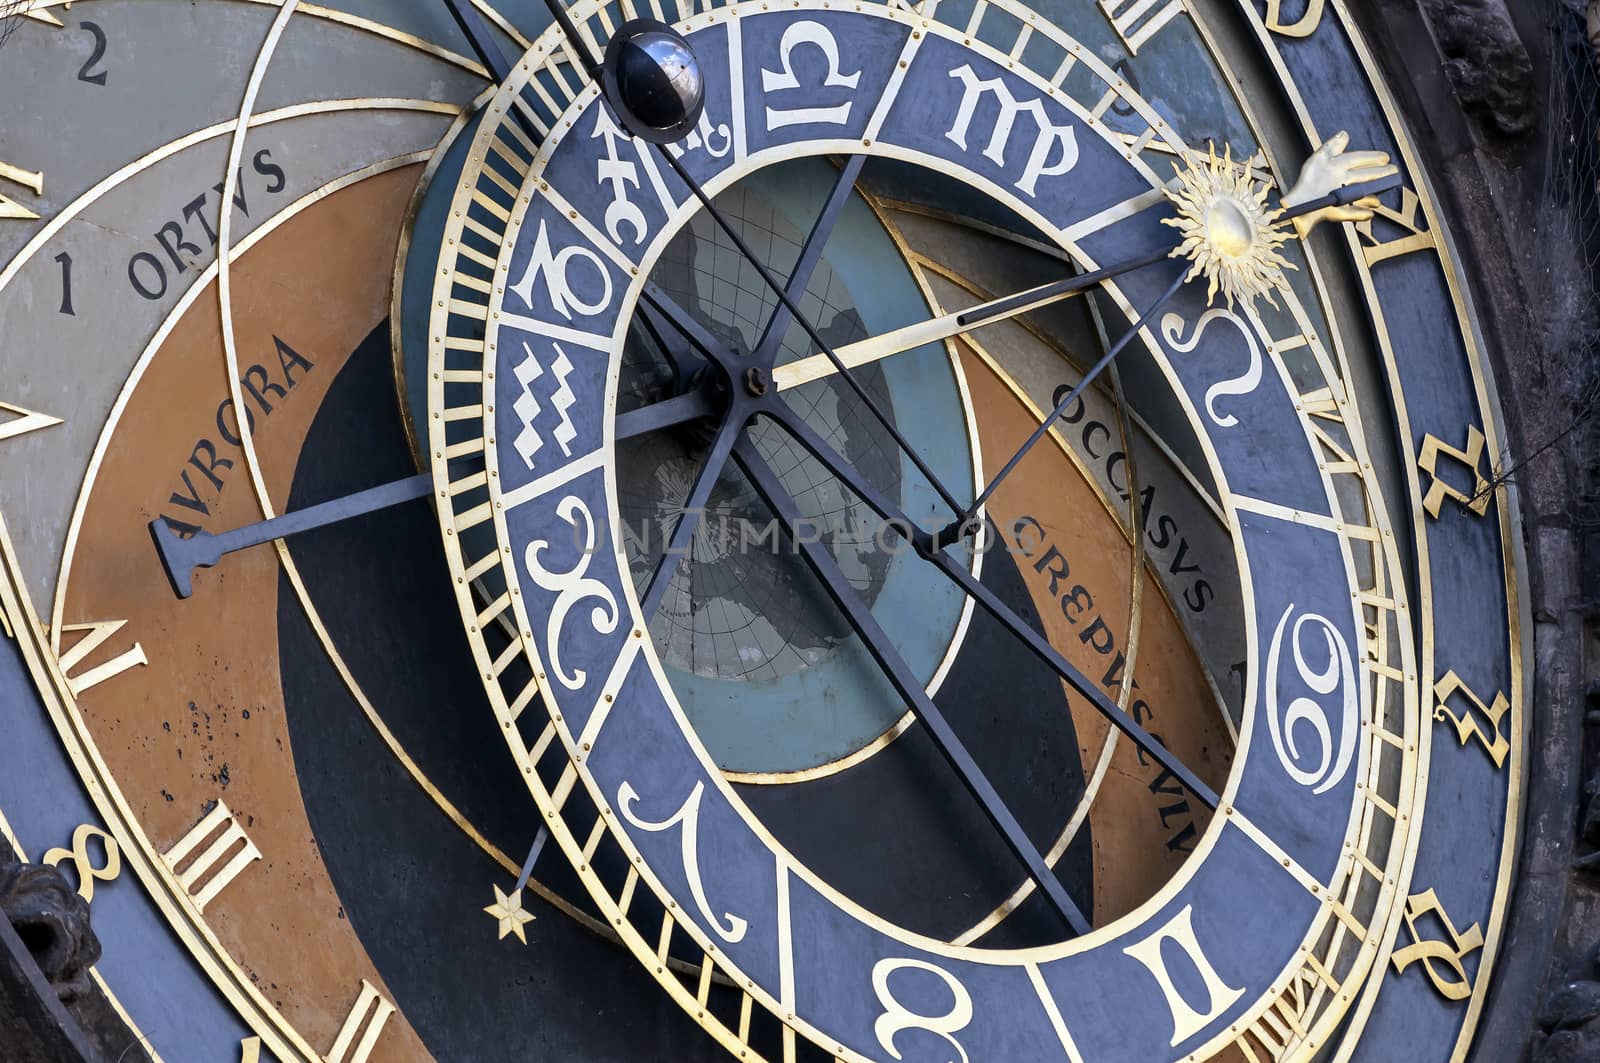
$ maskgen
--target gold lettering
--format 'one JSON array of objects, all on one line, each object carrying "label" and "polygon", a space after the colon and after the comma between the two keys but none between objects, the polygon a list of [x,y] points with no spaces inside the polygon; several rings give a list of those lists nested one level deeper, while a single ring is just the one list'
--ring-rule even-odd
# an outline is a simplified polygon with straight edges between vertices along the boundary
[{"label": "gold lettering", "polygon": [[[1430,434],[1425,435],[1418,461],[1419,467],[1428,474],[1432,481],[1423,499],[1423,507],[1431,517],[1438,519],[1444,498],[1454,498],[1465,508],[1480,517],[1484,516],[1492,498],[1489,480],[1479,468],[1487,443],[1482,432],[1475,426],[1469,426],[1466,449],[1461,451]],[[1471,494],[1458,489],[1441,478],[1436,470],[1440,456],[1451,457],[1472,471],[1474,482]]]},{"label": "gold lettering", "polygon": [[[1174,1030],[1170,1043],[1174,1047],[1192,1036],[1221,1015],[1243,995],[1244,989],[1228,986],[1203,953],[1192,926],[1192,905],[1187,905],[1159,930],[1142,942],[1123,948],[1125,953],[1145,966],[1155,979],[1172,1014]],[[1207,991],[1207,1009],[1202,1012],[1189,1003],[1179,992],[1173,982],[1162,954],[1163,942],[1172,942],[1187,954],[1199,973]]]},{"label": "gold lettering", "polygon": [[[120,850],[115,840],[106,831],[88,824],[77,826],[72,836],[70,848],[52,848],[43,855],[42,862],[50,866],[59,866],[62,860],[70,858],[79,880],[77,892],[87,902],[92,902],[96,880],[108,882],[117,879],[121,869]],[[103,848],[105,859],[99,867],[93,863],[88,846],[92,839],[99,839]]]},{"label": "gold lettering", "polygon": [[[394,1005],[385,1000],[367,980],[363,979],[360,995],[344,1023],[332,1048],[325,1058],[327,1063],[366,1063],[370,1056],[386,1022],[395,1009]],[[356,1043],[356,1038],[364,1026],[365,1032]],[[368,1022],[368,1011],[372,1016]]]},{"label": "gold lettering", "polygon": [[[0,160],[0,178],[23,186],[31,190],[36,196],[42,194],[43,184],[43,172],[28,171]],[[22,206],[0,193],[0,219],[32,220],[39,218],[38,214]]]},{"label": "gold lettering", "polygon": [[[1434,684],[1435,704],[1434,719],[1438,722],[1449,721],[1455,728],[1459,742],[1464,748],[1470,738],[1476,737],[1498,768],[1503,767],[1511,744],[1501,733],[1501,721],[1509,709],[1509,703],[1503,692],[1497,691],[1491,704],[1486,705],[1460,678],[1454,670],[1450,670]],[[1473,707],[1458,715],[1447,706],[1446,699],[1458,692]],[[1474,715],[1472,709],[1487,720],[1487,730]]]},{"label": "gold lettering", "polygon": [[70,691],[74,697],[134,667],[149,664],[141,643],[135,642],[132,647],[112,659],[74,675],[73,670],[91,654],[125,626],[127,620],[115,620],[62,626],[61,633],[86,632],[72,647],[59,655],[59,664]]},{"label": "gold lettering", "polygon": [[[1414,943],[1393,953],[1391,959],[1397,972],[1402,973],[1412,964],[1419,962],[1436,990],[1449,1001],[1461,1001],[1471,996],[1472,986],[1462,962],[1467,955],[1480,948],[1484,943],[1479,924],[1475,922],[1463,933],[1457,931],[1438,900],[1432,888],[1407,898],[1403,919]],[[1430,913],[1435,914],[1449,936],[1449,945],[1442,940],[1425,939],[1418,933],[1417,922]],[[1453,977],[1448,978],[1435,968],[1434,963],[1443,963]]]},{"label": "gold lettering", "polygon": [[261,1048],[261,1039],[257,1037],[250,1037],[241,1041],[241,1063],[259,1063]]},{"label": "gold lettering", "polygon": [[[262,854],[241,828],[224,802],[219,800],[214,808],[164,855],[165,862],[179,876],[179,883],[192,898],[197,908],[203,911],[207,904],[251,863],[262,858]],[[244,846],[196,892],[195,885],[219,864],[227,853],[241,841]],[[187,871],[180,871],[178,866],[221,826],[222,832],[189,864]]]}]

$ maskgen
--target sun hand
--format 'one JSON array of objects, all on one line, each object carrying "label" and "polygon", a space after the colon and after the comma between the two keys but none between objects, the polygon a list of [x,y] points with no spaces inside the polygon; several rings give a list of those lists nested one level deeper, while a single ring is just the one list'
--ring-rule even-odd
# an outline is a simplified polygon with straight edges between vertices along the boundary
[{"label": "sun hand", "polygon": [[[1386,153],[1375,151],[1347,151],[1350,135],[1342,131],[1327,139],[1305,162],[1296,181],[1280,203],[1287,209],[1322,198],[1351,185],[1372,182],[1398,173]],[[1335,205],[1297,217],[1293,221],[1297,234],[1303,239],[1322,221],[1358,222],[1370,219],[1378,203],[1375,197],[1365,197],[1349,204]]]}]

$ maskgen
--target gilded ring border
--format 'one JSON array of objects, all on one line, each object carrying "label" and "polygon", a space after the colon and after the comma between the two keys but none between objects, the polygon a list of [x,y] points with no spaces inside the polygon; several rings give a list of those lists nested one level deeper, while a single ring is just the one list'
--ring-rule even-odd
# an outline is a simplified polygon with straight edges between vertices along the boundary
[{"label": "gilded ring border", "polygon": [[[687,20],[691,24],[691,28],[695,28],[692,24],[698,22],[703,25],[712,23],[717,21],[714,13],[708,15],[703,19],[698,18]],[[438,386],[431,386],[432,393],[431,398],[435,403],[442,401],[442,387]],[[571,852],[575,849],[575,842],[568,836],[563,836],[561,839],[564,846]],[[442,471],[442,456],[436,455],[435,463],[436,475]],[[453,527],[446,526],[442,529],[445,533],[447,542],[451,541],[450,537],[453,535]],[[580,104],[586,102],[581,92],[575,101]],[[449,525],[444,513],[441,512],[441,524]],[[453,564],[460,565],[459,555],[452,557]],[[530,69],[526,61],[521,68],[524,74]],[[530,653],[530,658],[537,668],[537,656]],[[511,724],[511,719],[505,718],[506,725],[509,730]],[[568,742],[570,749],[570,736],[563,735],[564,740]],[[458,202],[464,202],[465,196],[458,195]],[[659,889],[659,883],[654,882],[652,878],[653,888]],[[681,993],[674,993],[675,996],[679,996],[680,1002],[684,1001]],[[557,830],[558,835],[564,835],[567,833],[563,830]],[[513,79],[513,84],[517,87],[521,86],[516,84],[517,79]],[[535,51],[539,52],[539,45],[536,43]],[[528,769],[531,775],[531,765],[525,765]],[[456,549],[452,546],[451,551],[454,555]],[[686,926],[686,929],[693,930],[692,926]],[[587,29],[587,20],[585,19],[584,27]],[[669,992],[675,986],[669,985]],[[922,25],[926,28],[927,24],[925,21]],[[538,44],[545,44],[547,41],[542,41]],[[436,313],[436,318],[443,316]],[[566,124],[571,125],[570,118]],[[551,817],[554,818],[554,813],[552,810]],[[520,611],[520,601],[517,605]],[[525,83],[526,79],[520,79]],[[501,702],[503,705],[503,699],[499,699]],[[503,708],[501,713],[505,714]],[[825,7],[828,5],[818,5]],[[436,354],[441,353],[436,350]],[[725,1030],[721,1033],[726,1034]],[[1365,751],[1363,751],[1363,756],[1365,755]],[[1345,998],[1348,999],[1348,993]],[[487,310],[486,315],[490,312]],[[442,323],[437,321],[436,324]],[[609,20],[606,24],[609,25]],[[499,522],[497,517],[497,524]],[[1030,13],[1030,19],[1032,18]]]}]

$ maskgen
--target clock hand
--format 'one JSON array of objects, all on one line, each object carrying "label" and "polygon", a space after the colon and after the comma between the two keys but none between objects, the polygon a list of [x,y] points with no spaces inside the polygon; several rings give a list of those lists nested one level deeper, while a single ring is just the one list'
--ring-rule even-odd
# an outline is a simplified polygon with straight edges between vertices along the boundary
[{"label": "clock hand", "polygon": [[1144,326],[1145,322],[1152,320],[1185,283],[1188,274],[1181,271],[1162,294],[1134,318],[1127,329],[1039,424],[1028,438],[984,488],[970,506],[953,521],[937,532],[933,538],[934,548],[939,549],[958,540],[966,532],[974,518],[999,486],[1099,374],[1105,370]]},{"label": "clock hand", "polygon": [[[840,361],[852,368],[971,331],[1067,299],[1114,276],[1140,269],[1172,256],[1173,252],[1162,248],[1111,266],[1031,288],[845,345],[834,351]],[[1370,208],[1363,201],[1399,185],[1397,173],[1381,152],[1355,152],[1341,158],[1356,164],[1341,167],[1319,156],[1328,146],[1348,141],[1334,137],[1308,162],[1294,188],[1280,200],[1285,209],[1280,219],[1292,221],[1303,238],[1321,220],[1358,221],[1370,216]],[[824,354],[815,354],[772,369],[772,379],[779,392],[830,375],[837,370]],[[1359,185],[1326,191],[1326,185],[1339,173],[1359,179]]]},{"label": "clock hand", "polygon": [[[803,245],[799,256],[785,286],[790,297],[798,299],[805,291],[839,215],[849,199],[866,159],[864,155],[848,156]],[[780,304],[773,312],[766,329],[755,350],[754,358],[758,365],[772,365],[791,320],[787,306]]]},{"label": "clock hand", "polygon": [[[469,0],[443,0],[474,52],[496,82],[504,82],[510,75],[512,64],[494,38],[482,16]],[[698,327],[691,316],[655,285],[647,287],[645,298],[656,310],[697,346],[709,343],[718,350],[725,347]],[[549,0],[546,5],[567,39],[569,46],[592,81],[599,69],[577,32],[565,8],[556,0]],[[532,143],[537,143],[542,139],[522,111],[513,106],[509,114]]]},{"label": "clock hand", "polygon": [[[1170,251],[1162,249],[1117,265],[1051,282],[848,344],[835,350],[839,359],[850,368],[866,364],[930,343],[939,341],[1040,308],[1079,294],[1111,277],[1159,262],[1169,257]],[[835,371],[825,355],[817,354],[774,368],[771,375],[779,392],[830,375]]]},{"label": "clock hand", "polygon": [[[162,516],[151,521],[148,526],[166,576],[177,598],[186,599],[193,594],[192,577],[195,568],[216,566],[226,554],[384,509],[428,495],[433,488],[432,472],[425,472],[221,533],[200,530],[187,538],[181,537]],[[718,411],[717,382],[707,374],[694,389],[653,404],[619,414],[616,419],[615,438],[620,440],[712,415]]]},{"label": "clock hand", "polygon": [[530,879],[533,868],[539,856],[549,837],[549,831],[546,825],[541,824],[522,866],[514,887],[514,892],[522,890]]},{"label": "clock hand", "polygon": [[[613,38],[613,47],[607,50],[607,76],[600,80],[600,68],[559,0],[545,0],[574,55],[579,58],[591,81],[601,81],[603,103],[622,118],[622,125],[653,146],[659,158],[675,173],[775,296],[791,319],[802,327],[815,346],[827,356],[852,390],[952,511],[961,512],[962,506],[910,444],[882,407],[839,361],[813,324],[802,314],[790,294],[752,250],[665,144],[679,136],[635,119],[621,96],[625,94],[612,66],[621,60],[614,46],[623,37],[621,29]],[[766,392],[769,362],[739,367],[710,341],[696,342],[713,361],[718,361],[731,377],[743,375],[751,392]],[[843,205],[860,167],[847,164],[812,234],[831,225],[831,218]],[[697,329],[688,319],[674,322],[689,336]],[[651,33],[657,32],[658,25],[647,20],[635,20],[627,25],[645,24]],[[765,343],[768,334],[782,336],[775,326],[762,338],[769,351],[777,345]],[[696,98],[691,109],[698,111],[704,98]],[[822,242],[808,241],[819,255]],[[698,71],[690,79],[698,89]]]},{"label": "clock hand", "polygon": [[[734,442],[747,423],[749,411],[731,410],[712,442],[688,497],[680,508],[678,522],[641,595],[641,611],[646,618],[653,616],[669,582],[668,573],[688,550],[693,533],[704,514],[709,495],[729,457]],[[847,158],[807,237],[785,286],[790,298],[796,298],[805,291],[837,218],[849,198],[866,157],[858,155]],[[750,360],[757,366],[770,365],[791,319],[786,308],[780,304],[773,312]],[[661,340],[649,319],[651,309],[641,310],[646,328],[660,344]],[[735,389],[733,395],[736,406],[743,406],[751,388]],[[713,354],[719,365],[732,376],[739,366]],[[646,299],[660,291],[652,284],[646,286]],[[716,346],[700,338],[699,345],[709,350]],[[696,322],[689,329],[705,332]]]},{"label": "clock hand", "polygon": [[[841,361],[835,352],[761,260],[748,246],[732,225],[683,166],[664,145],[656,144],[658,155],[674,172],[733,243],[738,251],[752,266],[765,284],[776,296],[784,308],[826,358],[945,503],[956,513],[963,512],[963,507],[906,439],[888,415]],[[765,388],[766,366],[754,366],[760,373],[761,386]]]},{"label": "clock hand", "polygon": [[[1177,277],[1164,293],[1131,322],[1129,328],[1083,376],[1071,390],[1042,421],[967,509],[934,536],[934,547],[940,548],[959,539],[981,508],[998,487],[1100,373],[1104,371],[1146,323],[1153,319],[1195,271],[1191,270]],[[1397,171],[1376,181],[1340,188],[1329,194],[1303,201],[1281,213],[1278,220],[1294,220],[1351,205],[1360,210],[1362,201],[1401,183]],[[969,312],[968,319],[986,320],[986,315],[999,314],[992,303],[976,313]],[[1365,152],[1356,154],[1386,158],[1378,153]],[[1319,161],[1314,158],[1308,168]]]},{"label": "clock hand", "polygon": [[[738,371],[736,354],[727,343],[721,341],[685,309],[680,306],[655,282],[649,281],[644,286],[641,297],[651,310],[660,315],[688,344],[692,351],[680,346],[674,347],[674,351],[681,351],[703,361],[708,360],[716,363],[731,374]],[[646,327],[654,327],[648,321]]]},{"label": "clock hand", "polygon": [[1063,680],[1072,686],[1115,726],[1166,769],[1210,809],[1218,806],[1217,794],[1091,680],[1064,658],[1044,637],[977,579],[956,559],[935,546],[933,537],[919,529],[896,503],[865,478],[810,426],[779,400],[765,405],[762,412],[778,422],[780,426],[919,553],[1033,652]]},{"label": "clock hand", "polygon": [[691,538],[703,514],[711,492],[747,423],[749,413],[736,403],[716,432],[689,494],[679,512],[678,520],[664,552],[651,572],[640,598],[641,611],[646,620],[653,616],[670,581],[669,574],[688,550]]},{"label": "clock hand", "polygon": [[1066,923],[1078,934],[1087,933],[1092,927],[999,796],[875,618],[846,579],[831,553],[820,543],[791,534],[803,516],[770,467],[747,439],[741,439],[732,452],[736,461],[797,546],[835,604],[841,609],[878,665],[925,729],[1007,844]]}]

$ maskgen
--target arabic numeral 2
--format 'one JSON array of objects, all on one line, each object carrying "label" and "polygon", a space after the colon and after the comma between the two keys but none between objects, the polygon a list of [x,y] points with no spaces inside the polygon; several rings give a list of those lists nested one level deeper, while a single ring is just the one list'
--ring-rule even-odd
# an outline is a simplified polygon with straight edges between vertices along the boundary
[{"label": "arabic numeral 2", "polygon": [[55,261],[61,265],[62,279],[62,293],[59,313],[71,316],[76,316],[72,300],[72,257],[66,252],[62,252],[55,256]]},{"label": "arabic numeral 2", "polygon": [[93,49],[89,57],[80,68],[77,77],[79,81],[101,86],[106,86],[108,75],[106,70],[95,71],[94,67],[102,61],[107,50],[107,37],[102,28],[93,22],[84,21],[80,24],[81,28],[89,31],[93,38]]}]

